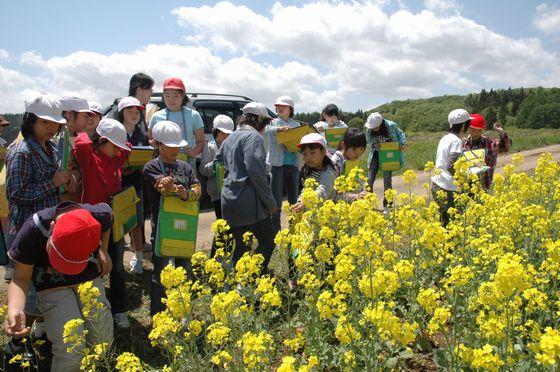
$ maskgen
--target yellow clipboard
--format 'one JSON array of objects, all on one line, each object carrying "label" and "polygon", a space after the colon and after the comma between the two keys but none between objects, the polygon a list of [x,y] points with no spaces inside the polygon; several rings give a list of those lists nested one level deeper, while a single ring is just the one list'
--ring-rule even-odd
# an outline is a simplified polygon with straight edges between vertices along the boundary
[{"label": "yellow clipboard", "polygon": [[296,146],[299,144],[302,137],[310,133],[317,133],[316,129],[310,125],[306,124],[299,127],[293,128],[287,131],[283,132],[276,132],[276,138],[277,142],[284,145],[288,151],[295,153],[299,152],[299,148]]},{"label": "yellow clipboard", "polygon": [[141,168],[148,162],[153,158],[154,150],[151,146],[133,146],[126,165],[129,167],[137,168]]},{"label": "yellow clipboard", "polygon": [[114,242],[120,241],[120,240],[137,225],[137,213],[136,204],[140,201],[133,186],[130,186],[112,197],[111,204],[114,214],[114,220],[112,232]]}]

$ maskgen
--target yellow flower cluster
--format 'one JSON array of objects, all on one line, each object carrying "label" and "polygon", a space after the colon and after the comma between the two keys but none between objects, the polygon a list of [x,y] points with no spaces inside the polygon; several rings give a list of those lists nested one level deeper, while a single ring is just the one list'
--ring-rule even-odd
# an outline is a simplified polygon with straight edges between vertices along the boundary
[{"label": "yellow flower cluster", "polygon": [[125,352],[117,357],[116,370],[123,372],[140,372],[144,371],[140,360],[137,356],[129,352]]}]

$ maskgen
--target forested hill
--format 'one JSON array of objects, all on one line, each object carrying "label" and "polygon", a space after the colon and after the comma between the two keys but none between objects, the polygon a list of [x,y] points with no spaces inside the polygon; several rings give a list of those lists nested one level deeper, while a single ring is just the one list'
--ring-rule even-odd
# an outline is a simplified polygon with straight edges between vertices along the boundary
[{"label": "forested hill", "polygon": [[[397,122],[404,129],[411,131],[432,131],[445,130],[447,126],[447,116],[450,111],[457,108],[464,108],[473,113],[480,113],[484,115],[489,123],[490,128],[495,121],[499,121],[506,126],[515,126],[523,128],[560,128],[560,88],[521,88],[502,90],[483,90],[479,93],[470,94],[466,96],[453,95],[436,97],[425,99],[415,99],[396,101],[379,106],[369,111],[343,112],[340,118],[353,127],[361,127],[370,112],[378,111],[386,118]],[[315,123],[321,115],[317,112],[305,114],[297,114],[295,118],[310,123]]]}]

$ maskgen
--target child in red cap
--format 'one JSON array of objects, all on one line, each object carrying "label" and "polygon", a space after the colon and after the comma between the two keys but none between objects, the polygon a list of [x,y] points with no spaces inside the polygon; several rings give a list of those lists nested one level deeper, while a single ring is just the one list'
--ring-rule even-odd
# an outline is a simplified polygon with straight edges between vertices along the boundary
[{"label": "child in red cap", "polygon": [[[128,158],[131,146],[127,141],[127,135],[125,127],[115,119],[103,119],[99,124],[92,139],[84,132],[78,134],[74,149],[74,154],[82,173],[83,185],[82,202],[91,204],[104,203],[110,204],[111,196],[121,191],[122,186],[121,169]],[[114,319],[118,328],[125,329],[130,327],[127,312],[127,306],[126,275],[123,264],[124,252],[124,241],[113,242],[112,235],[109,239],[109,252],[113,264],[110,276],[110,287],[109,298]]]},{"label": "child in red cap", "polygon": [[493,176],[497,162],[498,154],[505,153],[509,151],[511,144],[511,140],[498,122],[494,123],[493,128],[498,134],[499,138],[491,138],[482,134],[486,129],[486,120],[481,114],[472,114],[470,124],[468,130],[468,136],[463,144],[463,150],[476,150],[481,149],[485,150],[485,164],[490,168],[488,172],[483,175],[483,185],[485,189],[489,188],[493,180]]},{"label": "child in red cap", "polygon": [[[113,221],[112,209],[106,204],[91,205],[63,202],[57,206],[41,210],[28,219],[21,227],[8,253],[15,264],[13,279],[8,288],[8,307],[5,328],[7,334],[17,338],[29,334],[30,328],[26,326],[26,318],[24,306],[31,282],[37,291],[39,302],[38,306],[43,315],[48,338],[52,343],[52,371],[79,370],[86,343],[82,343],[72,354],[67,352],[68,345],[63,342],[64,325],[71,319],[83,319],[84,323],[80,330],[87,329],[86,341],[89,346],[104,342],[111,346],[113,335],[113,323],[101,276],[103,270],[102,266],[110,265],[107,255],[107,243]],[[77,286],[91,280],[100,293],[98,300],[104,306],[93,316],[85,317],[82,312],[83,306],[77,293]]]}]

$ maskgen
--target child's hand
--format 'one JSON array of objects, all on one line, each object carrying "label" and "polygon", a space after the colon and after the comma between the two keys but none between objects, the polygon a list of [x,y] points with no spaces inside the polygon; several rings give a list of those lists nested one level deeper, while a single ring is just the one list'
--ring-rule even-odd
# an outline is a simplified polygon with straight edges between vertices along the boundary
[{"label": "child's hand", "polygon": [[71,172],[69,180],[67,184],[67,191],[71,193],[75,193],[79,191],[80,179],[80,173],[78,172]]},{"label": "child's hand", "polygon": [[175,185],[174,185],[172,177],[168,176],[164,177],[159,180],[157,186],[157,190],[161,193],[170,192],[174,192],[175,190]]},{"label": "child's hand", "polygon": [[288,126],[280,126],[282,127],[278,127],[277,130],[279,132],[284,132],[290,130],[288,129],[292,129]]},{"label": "child's hand", "polygon": [[300,212],[304,210],[305,208],[304,204],[302,202],[298,202],[292,206],[292,210],[295,212]]},{"label": "child's hand", "polygon": [[322,126],[318,126],[320,127],[316,128],[318,131],[322,133],[323,132],[325,132],[325,128]]},{"label": "child's hand", "polygon": [[58,187],[62,185],[66,185],[69,181],[70,180],[70,176],[68,172],[64,171],[56,171],[52,179],[52,181],[55,187]]},{"label": "child's hand", "polygon": [[189,200],[188,190],[182,185],[178,185],[176,186],[175,187],[175,191],[178,196],[182,199],[185,200]]}]

